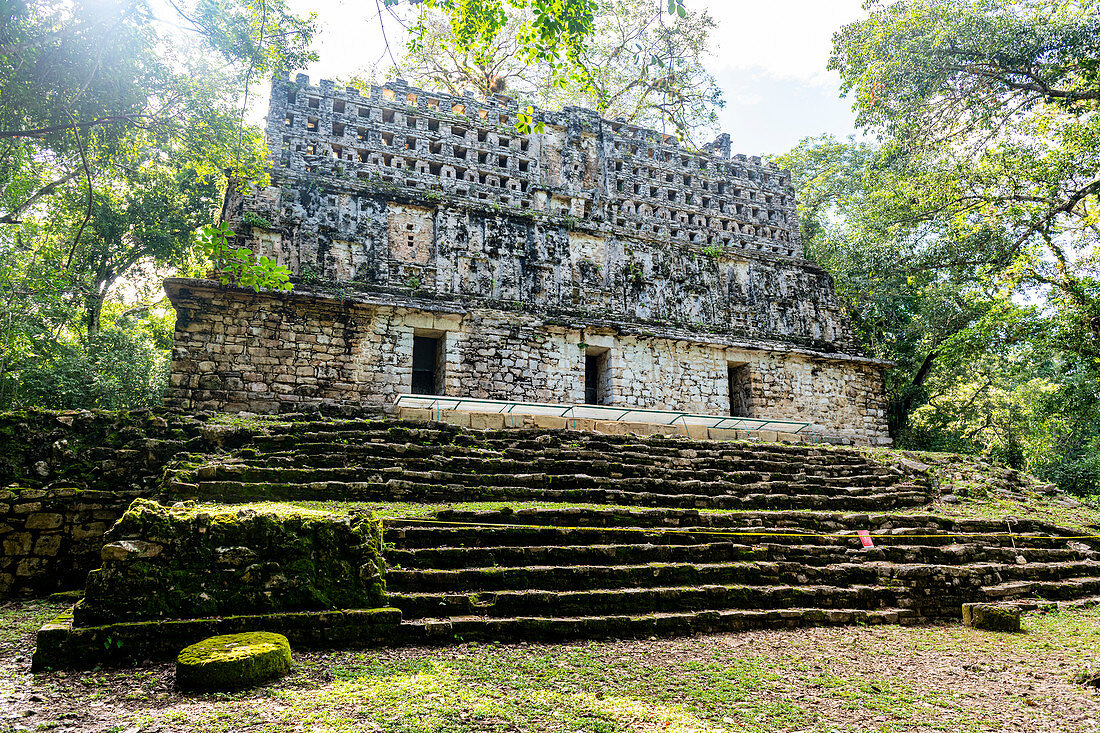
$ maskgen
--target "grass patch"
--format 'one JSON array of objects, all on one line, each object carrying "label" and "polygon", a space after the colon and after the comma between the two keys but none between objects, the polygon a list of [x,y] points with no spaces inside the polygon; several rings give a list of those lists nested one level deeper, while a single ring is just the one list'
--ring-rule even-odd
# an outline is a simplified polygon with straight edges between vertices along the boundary
[{"label": "grass patch", "polygon": [[32,635],[43,625],[54,618],[65,605],[40,601],[14,601],[0,606],[0,646],[15,645]]},{"label": "grass patch", "polygon": [[[474,733],[489,731],[546,731],[612,733],[640,731],[785,733],[854,730],[883,733],[920,730],[965,733],[993,730],[1085,731],[1100,709],[1100,696],[1070,681],[1074,671],[1083,669],[1100,645],[1100,608],[1026,615],[1024,634],[994,634],[951,624],[920,627],[854,627],[751,632],[675,639],[544,644],[467,644],[455,647],[322,652],[295,650],[295,670],[267,688],[184,697],[172,688],[171,665],[11,678],[46,697],[50,721],[84,720],[87,712],[103,711],[111,724],[188,731],[256,731]],[[26,603],[0,609],[5,628],[32,629],[57,609],[49,604]]]}]

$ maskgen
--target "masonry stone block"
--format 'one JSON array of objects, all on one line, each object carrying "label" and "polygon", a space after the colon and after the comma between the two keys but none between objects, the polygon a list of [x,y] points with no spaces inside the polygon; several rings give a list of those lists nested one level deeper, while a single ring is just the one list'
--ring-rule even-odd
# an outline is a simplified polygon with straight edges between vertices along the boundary
[{"label": "masonry stone block", "polygon": [[63,515],[56,513],[37,513],[29,516],[25,524],[26,529],[55,529],[61,526],[64,520]]},{"label": "masonry stone block", "polygon": [[505,426],[504,416],[499,414],[491,413],[470,413],[470,427],[474,429],[499,429]]}]

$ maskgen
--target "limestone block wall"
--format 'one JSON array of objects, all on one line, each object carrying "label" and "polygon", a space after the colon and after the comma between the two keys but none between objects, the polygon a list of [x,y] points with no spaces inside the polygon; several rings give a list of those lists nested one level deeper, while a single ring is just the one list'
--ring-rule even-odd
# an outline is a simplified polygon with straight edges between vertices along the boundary
[{"label": "limestone block wall", "polygon": [[[728,134],[697,150],[682,147],[676,137],[620,121],[601,119],[597,112],[573,106],[557,111],[535,109],[533,118],[543,129],[522,132],[515,127],[519,104],[503,95],[482,100],[471,93],[461,97],[412,87],[398,79],[363,94],[357,88],[339,88],[326,79],[313,86],[301,73],[295,80],[273,80],[267,123],[267,134],[275,168],[330,179],[345,189],[366,186],[443,191],[451,198],[481,205],[599,220],[617,231],[685,243],[723,245],[796,257],[801,251],[789,174],[757,158],[731,154]],[[331,222],[348,212],[343,207],[326,212]],[[323,204],[326,192],[315,192]]]},{"label": "limestone block wall", "polygon": [[381,521],[364,514],[341,516],[289,509],[279,512],[222,506],[204,507],[191,504],[175,508],[137,499],[101,540],[102,565],[88,573],[85,598],[74,610],[74,625],[91,626],[126,620],[177,619],[293,611],[380,607],[385,599],[384,562],[381,555]]},{"label": "limestone block wall", "polygon": [[27,410],[0,414],[0,601],[11,596],[44,593],[83,586],[84,575],[98,563],[103,533],[117,520],[136,497],[151,495],[171,458],[185,449],[200,450],[208,444],[200,437],[204,427],[201,421],[161,411],[140,410],[132,412]]},{"label": "limestone block wall", "polygon": [[413,337],[423,335],[439,338],[443,354],[443,392],[448,395],[531,402],[576,403],[584,401],[585,355],[589,348],[605,354],[609,404],[729,415],[730,399],[727,372],[730,365],[747,365],[750,416],[811,422],[819,433],[844,436],[859,442],[877,442],[886,437],[884,407],[881,401],[881,367],[869,360],[841,359],[788,348],[754,349],[728,338],[705,341],[680,332],[655,333],[602,325],[569,324],[522,311],[506,313],[493,309],[460,309],[434,301],[396,302],[357,296],[336,297],[320,292],[262,293],[226,288],[210,281],[170,280],[165,285],[178,313],[169,403],[178,408],[263,412],[289,411],[310,402],[388,407],[398,394],[411,392]]},{"label": "limestone block wall", "polygon": [[[299,77],[273,81],[266,129],[271,159],[270,185],[230,186],[223,213],[241,243],[286,265],[295,276],[296,296],[240,296],[195,283],[168,285],[179,312],[170,401],[178,407],[273,412],[304,402],[389,405],[397,394],[411,391],[413,341],[418,336],[439,339],[444,369],[433,385],[454,396],[571,403],[584,401],[585,353],[600,357],[598,400],[608,404],[799,420],[863,441],[886,438],[880,395],[884,365],[864,358],[827,272],[803,257],[790,174],[758,158],[731,154],[729,136],[692,150],[674,138],[577,108],[533,111],[538,127],[517,130],[518,105],[505,97],[457,97],[412,87],[399,80],[362,91]],[[729,367],[740,368],[731,406]]]},{"label": "limestone block wall", "polygon": [[98,564],[103,534],[123,513],[132,500],[143,492],[135,491],[99,491],[70,488],[36,488],[9,486],[0,493],[0,599],[15,595],[40,594],[82,586],[86,573]]}]

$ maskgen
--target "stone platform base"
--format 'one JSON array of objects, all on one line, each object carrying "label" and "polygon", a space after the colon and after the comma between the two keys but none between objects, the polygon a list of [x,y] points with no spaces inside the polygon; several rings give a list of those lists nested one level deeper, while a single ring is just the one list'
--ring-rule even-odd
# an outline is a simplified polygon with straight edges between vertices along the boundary
[{"label": "stone platform base", "polygon": [[391,641],[401,622],[402,612],[395,608],[378,608],[315,612],[278,613],[193,619],[123,622],[91,627],[73,627],[71,609],[42,627],[38,632],[36,648],[32,660],[32,671],[89,668],[100,665],[123,664],[149,659],[172,659],[185,647],[212,636],[257,631],[277,632],[285,636],[295,646],[327,648],[369,646]]}]

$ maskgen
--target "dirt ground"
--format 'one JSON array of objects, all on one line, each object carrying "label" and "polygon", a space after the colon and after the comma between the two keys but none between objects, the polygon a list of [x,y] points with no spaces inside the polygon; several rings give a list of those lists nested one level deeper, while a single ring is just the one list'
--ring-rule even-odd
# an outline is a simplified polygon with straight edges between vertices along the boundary
[{"label": "dirt ground", "polygon": [[29,674],[35,629],[63,607],[38,600],[0,605],[0,731],[110,731],[114,733],[172,733],[186,731],[580,731],[595,733],[638,731],[884,732],[891,731],[1100,731],[1100,692],[1072,681],[1074,674],[1100,658],[1100,610],[1095,608],[1028,615],[1023,634],[993,634],[950,624],[915,627],[874,626],[750,632],[681,638],[552,644],[501,644],[327,652],[295,651],[295,669],[286,678],[257,689],[230,694],[184,695],[174,689],[172,664],[149,664],[130,669]]}]

